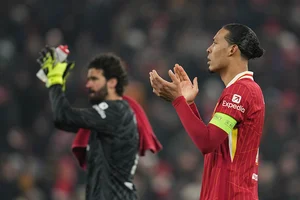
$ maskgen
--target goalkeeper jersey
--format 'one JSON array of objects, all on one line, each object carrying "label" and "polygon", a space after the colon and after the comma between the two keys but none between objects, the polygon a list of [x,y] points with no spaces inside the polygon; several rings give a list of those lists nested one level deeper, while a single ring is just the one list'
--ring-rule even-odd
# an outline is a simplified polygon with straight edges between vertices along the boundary
[{"label": "goalkeeper jersey", "polygon": [[89,139],[89,143],[87,147],[87,173],[86,200],[133,200],[137,199],[136,190],[132,182],[133,178],[138,162],[138,153],[139,145],[137,126],[134,114],[126,100],[104,101],[87,109],[77,109],[70,106],[64,94],[60,85],[55,85],[50,88],[50,99],[54,115],[54,119],[56,127],[66,131],[77,132],[79,128],[89,129],[91,132]]}]

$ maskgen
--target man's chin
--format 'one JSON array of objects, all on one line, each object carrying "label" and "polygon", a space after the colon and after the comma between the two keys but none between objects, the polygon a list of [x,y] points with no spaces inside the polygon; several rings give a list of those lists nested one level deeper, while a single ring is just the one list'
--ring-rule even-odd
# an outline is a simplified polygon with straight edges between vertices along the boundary
[{"label": "man's chin", "polygon": [[209,67],[208,70],[209,73],[211,74],[215,73],[215,71]]}]

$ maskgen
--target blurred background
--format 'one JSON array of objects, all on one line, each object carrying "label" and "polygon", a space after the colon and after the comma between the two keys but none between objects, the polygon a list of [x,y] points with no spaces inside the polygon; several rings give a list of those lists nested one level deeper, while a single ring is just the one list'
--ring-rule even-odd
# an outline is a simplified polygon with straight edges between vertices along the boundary
[{"label": "blurred background", "polygon": [[198,76],[200,90],[196,103],[203,118],[207,123],[220,94],[224,87],[218,76],[207,73],[206,50],[216,32],[226,23],[239,22],[250,26],[257,34],[266,53],[264,57],[250,62],[250,70],[254,72],[254,78],[261,86],[265,95],[266,107],[265,127],[260,150],[259,195],[261,200],[300,200],[300,174],[299,170],[300,140],[300,107],[299,103],[300,75],[299,37],[300,33],[300,1],[294,0],[115,0],[2,0],[0,8],[0,146],[0,198],[4,200],[84,200],[85,174],[78,166],[70,150],[74,134],[54,129],[47,90],[35,75],[39,67],[35,61],[41,48],[46,44],[53,46],[68,44],[71,52],[70,59],[76,61],[76,66],[68,80],[67,89],[67,96],[73,106],[82,107],[89,106],[85,89],[86,69],[88,61],[96,55],[103,52],[114,52],[125,60],[131,82],[126,92],[142,104],[164,149],[158,155],[148,154],[140,160],[135,180],[140,200],[198,200],[200,191],[203,156],[195,147],[185,132],[172,106],[154,95],[148,80],[150,69],[156,69],[163,77],[168,79],[167,70],[179,63],[186,69],[191,78]]}]

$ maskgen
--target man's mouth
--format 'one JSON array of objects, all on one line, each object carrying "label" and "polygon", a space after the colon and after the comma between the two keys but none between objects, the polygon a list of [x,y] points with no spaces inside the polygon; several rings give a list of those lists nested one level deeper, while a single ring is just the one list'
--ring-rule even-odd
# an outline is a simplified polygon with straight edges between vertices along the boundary
[{"label": "man's mouth", "polygon": [[90,96],[94,96],[95,94],[95,92],[90,90],[89,93]]},{"label": "man's mouth", "polygon": [[211,60],[208,58],[207,57],[208,62],[207,60],[207,64],[210,64]]}]

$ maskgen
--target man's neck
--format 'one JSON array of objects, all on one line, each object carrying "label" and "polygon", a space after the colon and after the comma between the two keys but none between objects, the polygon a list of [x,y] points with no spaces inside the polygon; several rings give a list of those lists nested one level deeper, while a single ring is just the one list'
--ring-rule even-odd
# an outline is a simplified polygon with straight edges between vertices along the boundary
[{"label": "man's neck", "polygon": [[122,100],[122,97],[116,94],[108,94],[106,98],[104,99],[107,100]]},{"label": "man's neck", "polygon": [[219,73],[222,81],[226,87],[234,77],[238,74],[243,72],[248,71],[248,67],[247,63],[240,63],[238,64],[230,65],[225,69]]}]

